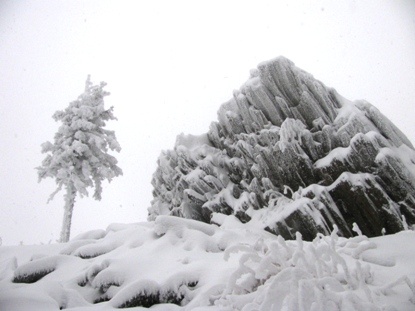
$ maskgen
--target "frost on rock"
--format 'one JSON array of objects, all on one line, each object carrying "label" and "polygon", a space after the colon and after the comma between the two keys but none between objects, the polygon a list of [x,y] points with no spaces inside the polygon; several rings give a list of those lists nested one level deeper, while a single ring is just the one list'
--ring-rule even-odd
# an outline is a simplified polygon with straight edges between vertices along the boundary
[{"label": "frost on rock", "polygon": [[153,176],[153,200],[149,209],[149,220],[153,220],[159,215],[170,215],[198,220],[209,223],[213,212],[236,216],[243,223],[253,222],[261,225],[264,229],[292,240],[298,230],[305,240],[312,240],[318,233],[329,234],[334,224],[339,228],[339,235],[347,237],[355,235],[352,229],[353,223],[357,224],[365,235],[372,236],[397,232],[404,228],[403,218],[409,226],[415,225],[415,152],[411,143],[402,132],[374,107],[365,101],[350,102],[282,56],[260,64],[256,70],[252,71],[250,79],[238,90],[234,91],[233,97],[219,108],[218,121],[212,123],[207,134],[199,137],[180,135],[173,149],[162,152],[158,160],[158,167]]}]

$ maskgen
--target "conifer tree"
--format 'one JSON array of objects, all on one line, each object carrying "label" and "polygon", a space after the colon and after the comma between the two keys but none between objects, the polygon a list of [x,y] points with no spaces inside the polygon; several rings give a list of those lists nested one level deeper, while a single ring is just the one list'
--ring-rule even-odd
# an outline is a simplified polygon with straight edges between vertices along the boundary
[{"label": "conifer tree", "polygon": [[62,123],[55,135],[53,144],[48,141],[42,144],[42,153],[48,153],[41,166],[36,168],[38,172],[39,182],[43,179],[49,177],[55,178],[57,188],[50,196],[48,202],[54,198],[55,194],[64,188],[66,190],[63,222],[60,237],[60,243],[69,241],[72,216],[75,199],[78,194],[82,197],[88,195],[87,188],[92,187],[94,191],[93,197],[97,200],[101,200],[102,188],[102,181],[106,179],[110,181],[117,176],[122,175],[122,171],[117,165],[117,159],[108,153],[108,149],[119,152],[121,148],[116,139],[114,131],[104,129],[107,121],[116,119],[113,113],[113,107],[106,110],[104,106],[104,97],[110,94],[103,89],[107,83],[102,82],[98,85],[93,85],[88,75],[85,86],[85,91],[64,110],[54,112],[53,119]]}]

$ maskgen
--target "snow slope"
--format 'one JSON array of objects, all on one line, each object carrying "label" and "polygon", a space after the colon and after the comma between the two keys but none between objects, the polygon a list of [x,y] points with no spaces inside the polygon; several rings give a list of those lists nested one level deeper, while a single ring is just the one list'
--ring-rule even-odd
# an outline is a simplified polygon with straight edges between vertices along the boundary
[{"label": "snow slope", "polygon": [[[234,216],[226,216],[218,213],[213,215],[212,224],[170,216],[158,216],[154,222],[131,224],[112,224],[106,230],[90,231],[63,244],[28,246],[0,246],[0,311],[45,310],[112,310],[129,307],[139,309],[152,306],[154,310],[415,310],[415,303],[415,245],[415,232],[409,231],[370,239],[362,235],[347,239],[337,236],[335,227],[331,236],[318,235],[313,242],[304,242],[299,233],[294,241],[287,241],[252,225],[242,223]],[[355,225],[354,230],[359,233],[359,228]]]}]

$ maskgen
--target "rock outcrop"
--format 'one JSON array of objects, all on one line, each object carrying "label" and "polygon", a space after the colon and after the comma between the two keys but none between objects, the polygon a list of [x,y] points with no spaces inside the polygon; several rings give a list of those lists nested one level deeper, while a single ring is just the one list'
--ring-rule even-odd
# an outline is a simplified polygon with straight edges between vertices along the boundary
[{"label": "rock outcrop", "polygon": [[188,218],[210,223],[213,212],[236,216],[241,222],[255,225],[292,240],[298,230],[306,240],[311,240],[319,233],[328,234],[336,224],[341,235],[348,237],[356,234],[352,229],[355,222],[363,233],[369,237],[398,232],[407,226],[415,224],[415,152],[411,143],[404,134],[372,105],[364,101],[351,102],[343,98],[336,92],[297,67],[288,59],[280,57],[261,64],[251,72],[250,78],[238,91],[234,91],[233,97],[219,108],[218,121],[212,123],[207,134],[199,136],[179,135],[173,150],[163,151],[158,160],[158,167],[153,176],[153,200],[149,209],[150,221],[159,215],[171,215]]}]

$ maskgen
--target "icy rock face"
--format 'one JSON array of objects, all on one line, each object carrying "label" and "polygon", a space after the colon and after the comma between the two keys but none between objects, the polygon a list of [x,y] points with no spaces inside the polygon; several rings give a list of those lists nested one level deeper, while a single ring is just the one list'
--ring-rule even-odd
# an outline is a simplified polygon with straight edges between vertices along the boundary
[{"label": "icy rock face", "polygon": [[233,98],[219,107],[218,122],[213,122],[208,133],[199,137],[180,135],[173,150],[163,151],[158,160],[158,167],[152,179],[154,199],[149,210],[149,220],[155,219],[159,215],[171,215],[194,219],[209,223],[213,212],[234,215],[243,223],[250,222],[261,226],[266,230],[293,240],[298,230],[306,240],[311,240],[319,233],[327,234],[331,232],[334,224],[338,226],[340,234],[346,237],[354,235],[352,228],[354,222],[369,237],[403,230],[405,226],[415,224],[415,152],[411,143],[404,134],[372,105],[364,101],[350,102],[294,65],[290,60],[280,57],[260,64],[240,90],[234,91]]}]

